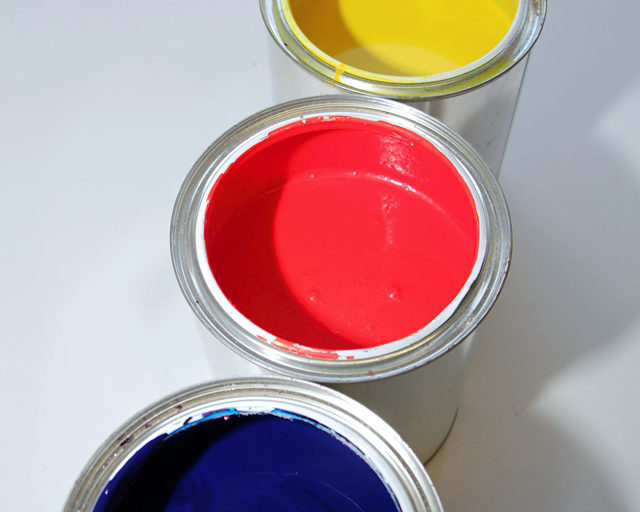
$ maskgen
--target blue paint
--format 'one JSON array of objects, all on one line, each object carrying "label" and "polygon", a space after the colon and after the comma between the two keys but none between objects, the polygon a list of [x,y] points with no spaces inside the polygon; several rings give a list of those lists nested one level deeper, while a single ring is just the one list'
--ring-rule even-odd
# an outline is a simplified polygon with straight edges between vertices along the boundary
[{"label": "blue paint", "polygon": [[190,424],[169,435],[163,435],[148,443],[133,456],[109,483],[97,503],[94,512],[361,512],[396,512],[400,509],[385,483],[348,442],[308,419],[293,416],[283,417],[271,414],[257,415],[242,415],[234,411],[225,411]]}]

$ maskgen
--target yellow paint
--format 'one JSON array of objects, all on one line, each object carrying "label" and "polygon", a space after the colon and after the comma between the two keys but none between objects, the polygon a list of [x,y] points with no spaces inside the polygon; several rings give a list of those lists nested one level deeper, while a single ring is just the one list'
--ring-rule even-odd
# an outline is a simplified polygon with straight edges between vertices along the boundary
[{"label": "yellow paint", "polygon": [[508,32],[517,12],[518,0],[285,0],[285,16],[300,41],[320,58],[335,65],[334,60],[346,64],[351,71],[406,77],[426,76],[453,70],[476,61],[495,48]]},{"label": "yellow paint", "polygon": [[345,69],[345,64],[341,63],[336,66],[336,72],[333,79],[335,81],[340,81],[340,76],[344,73]]}]

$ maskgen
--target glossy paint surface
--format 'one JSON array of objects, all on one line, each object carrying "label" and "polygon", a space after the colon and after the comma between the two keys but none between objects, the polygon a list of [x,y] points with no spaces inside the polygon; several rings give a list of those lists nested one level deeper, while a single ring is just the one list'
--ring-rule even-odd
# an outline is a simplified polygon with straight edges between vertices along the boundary
[{"label": "glossy paint surface", "polygon": [[471,193],[451,162],[429,142],[414,133],[388,123],[343,117],[305,119],[278,130],[240,156],[217,181],[209,197],[204,232],[207,257],[215,280],[230,303],[257,326],[285,341],[317,349],[342,350],[374,347],[406,337],[430,324],[459,294],[470,275],[479,253],[478,218]]},{"label": "glossy paint surface", "polygon": [[129,460],[103,492],[94,512],[229,512],[250,511],[273,512],[397,512],[398,508],[392,495],[380,477],[350,445],[307,420],[271,415],[240,415],[231,413],[214,419],[204,420],[151,442]]},{"label": "glossy paint surface", "polygon": [[453,70],[471,63],[491,51],[507,34],[517,11],[517,0],[378,0],[290,0],[291,13],[301,32],[321,51],[343,63],[368,72],[397,76],[416,76],[429,75]]}]

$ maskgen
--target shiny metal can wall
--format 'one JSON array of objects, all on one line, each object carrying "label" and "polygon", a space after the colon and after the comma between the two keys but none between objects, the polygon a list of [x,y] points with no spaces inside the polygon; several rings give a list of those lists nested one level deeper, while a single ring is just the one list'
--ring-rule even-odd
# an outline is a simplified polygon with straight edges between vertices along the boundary
[{"label": "shiny metal can wall", "polygon": [[[184,182],[175,204],[171,227],[171,251],[176,276],[187,301],[201,322],[206,340],[205,344],[215,376],[224,377],[251,374],[277,374],[326,384],[355,398],[388,421],[425,462],[432,456],[444,440],[455,418],[465,377],[470,364],[476,330],[496,300],[506,278],[511,256],[511,227],[507,205],[497,180],[484,161],[468,143],[440,121],[416,109],[385,99],[356,96],[325,96],[296,101],[271,108],[254,115],[230,130],[211,145],[193,167]],[[479,238],[476,261],[466,284],[437,320],[401,339],[367,349],[324,351],[306,347],[305,340],[287,340],[253,323],[223,293],[210,268],[204,238],[205,214],[214,192],[231,165],[272,133],[295,124],[335,118],[364,119],[368,123],[382,123],[398,131],[406,130],[433,146],[452,168],[457,179],[467,187],[477,211]],[[380,160],[404,173],[396,154],[385,154]],[[325,207],[333,208],[330,200]]]},{"label": "shiny metal can wall", "polygon": [[[409,512],[440,512],[443,507],[424,468],[413,452],[383,420],[361,405],[338,392],[316,384],[280,377],[246,377],[212,382],[192,387],[160,400],[134,416],[118,429],[98,450],[82,472],[66,503],[64,512],[90,512],[98,510],[208,510],[211,504],[230,501],[240,508],[249,499],[259,502],[269,496],[269,507],[278,506],[283,510],[307,510],[334,501],[349,500],[332,489],[293,471],[307,466],[297,466],[295,448],[289,453],[287,434],[290,422],[296,422],[327,446],[338,445],[333,453],[355,459],[355,466],[374,480],[382,495],[388,495],[390,509]],[[225,440],[238,428],[247,428],[246,422],[259,422],[283,419],[277,425],[285,430],[264,447],[266,462],[261,462],[254,450],[243,449],[254,441],[245,435],[246,443]],[[182,452],[192,453],[190,465],[182,464],[180,456],[162,459],[158,455],[168,444],[184,443]],[[234,458],[247,463],[239,466],[215,454],[216,443],[229,443],[231,450],[237,452]],[[324,461],[314,460],[313,475],[318,476],[317,467],[326,464],[326,478],[333,478],[332,464],[341,462],[329,453],[323,453]],[[137,501],[143,494],[139,491],[150,471],[157,473],[147,500]],[[203,460],[215,467],[213,480],[198,466],[199,472],[193,473],[191,468]],[[279,472],[276,476],[258,471],[269,466],[272,455]],[[223,425],[224,433],[220,435],[210,428],[213,421]],[[175,488],[162,488],[166,475],[176,482]],[[279,459],[278,446],[287,452],[284,465]],[[244,478],[240,492],[235,494],[233,483]],[[119,490],[123,486],[129,486],[126,492]],[[226,499],[219,494],[231,494]],[[309,486],[317,492],[309,493]]]},{"label": "shiny metal can wall", "polygon": [[[299,27],[292,13],[293,0],[260,0],[263,19],[270,34],[270,52],[275,101],[279,102],[324,94],[356,93],[402,101],[440,119],[460,134],[475,147],[496,174],[499,172],[529,54],[541,31],[546,13],[546,0],[519,0],[510,28],[496,46],[475,61],[444,72],[410,77],[368,72],[345,63],[323,51],[314,44],[316,34],[307,36]],[[327,26],[327,32],[348,30],[340,16],[341,2],[325,2],[327,10],[333,5],[336,19],[332,28]],[[403,2],[394,5],[389,9],[403,9]]]}]

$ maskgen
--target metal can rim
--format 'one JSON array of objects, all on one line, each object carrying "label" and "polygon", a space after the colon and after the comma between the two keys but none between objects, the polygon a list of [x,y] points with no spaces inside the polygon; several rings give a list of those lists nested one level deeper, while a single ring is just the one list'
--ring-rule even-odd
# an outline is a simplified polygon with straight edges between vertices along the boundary
[{"label": "metal can rim", "polygon": [[496,79],[521,61],[528,53],[537,41],[543,27],[546,15],[546,0],[519,0],[519,10],[513,26],[504,40],[500,43],[499,48],[490,58],[477,61],[457,70],[437,75],[424,81],[388,80],[395,77],[366,73],[367,77],[349,71],[349,67],[337,66],[335,59],[321,59],[307,48],[292,31],[285,17],[282,0],[260,0],[260,7],[264,22],[271,36],[279,48],[298,65],[322,81],[330,84],[345,92],[356,92],[408,102],[452,97],[482,86]]},{"label": "metal can rim", "polygon": [[108,482],[136,452],[159,435],[172,432],[190,422],[205,418],[214,409],[228,408],[231,404],[248,408],[242,413],[251,414],[267,413],[279,407],[293,412],[300,411],[311,420],[317,421],[343,437],[356,447],[393,493],[402,509],[420,512],[442,512],[442,506],[436,491],[424,467],[410,448],[384,420],[356,401],[338,392],[314,383],[283,377],[244,377],[215,381],[190,387],[161,399],[130,418],[107,439],[86,465],[71,492],[64,508],[65,512],[91,512]]},{"label": "metal can rim", "polygon": [[[492,307],[500,292],[509,268],[511,256],[511,226],[507,204],[497,179],[474,148],[452,130],[436,119],[409,106],[385,99],[360,96],[325,96],[299,100],[275,106],[254,114],[229,130],[215,141],[196,162],[183,183],[175,203],[171,224],[171,253],[175,273],[185,298],[198,318],[215,337],[237,353],[272,372],[291,377],[331,383],[359,382],[388,377],[414,369],[440,357],[451,350],[469,336]],[[454,313],[436,330],[413,345],[389,354],[350,360],[335,360],[296,354],[268,343],[245,330],[224,311],[214,298],[198,265],[196,234],[197,230],[196,214],[202,202],[206,200],[210,176],[230,152],[247,137],[287,119],[293,122],[308,114],[345,115],[374,117],[416,131],[438,145],[447,147],[450,153],[469,173],[479,194],[487,228],[487,238],[485,260],[475,281]]]}]

